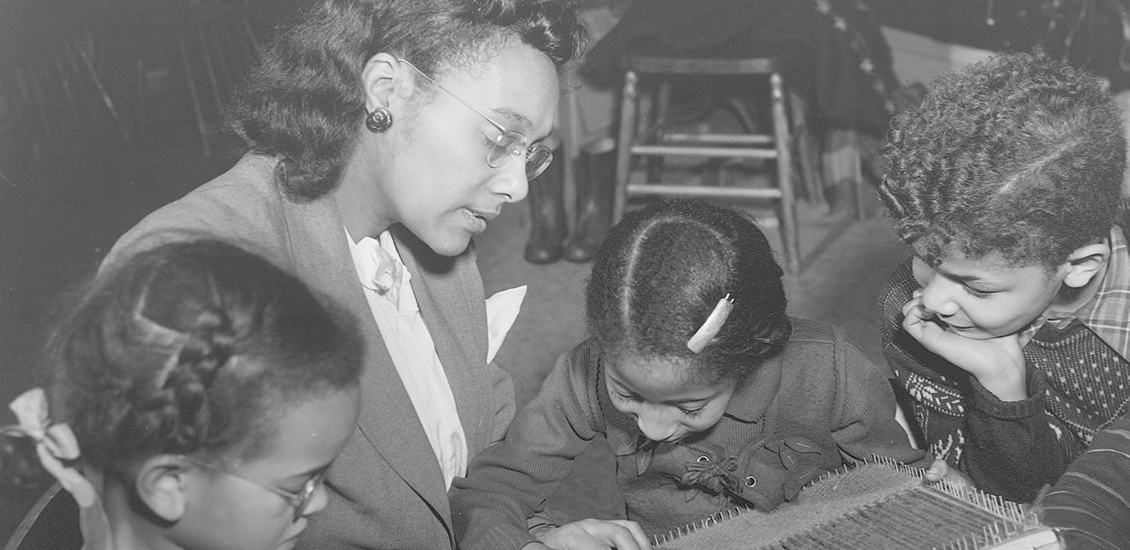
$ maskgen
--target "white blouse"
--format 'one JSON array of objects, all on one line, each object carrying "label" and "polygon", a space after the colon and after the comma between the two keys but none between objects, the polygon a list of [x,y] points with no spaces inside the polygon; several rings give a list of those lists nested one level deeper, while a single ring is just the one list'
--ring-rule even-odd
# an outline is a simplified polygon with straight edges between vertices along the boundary
[{"label": "white blouse", "polygon": [[368,303],[390,355],[426,433],[444,476],[445,484],[449,488],[454,477],[465,475],[468,459],[467,443],[453,394],[431,336],[423,320],[410,283],[412,276],[402,264],[391,234],[386,230],[379,235],[379,241],[367,236],[355,244],[346,232],[354,263]]}]

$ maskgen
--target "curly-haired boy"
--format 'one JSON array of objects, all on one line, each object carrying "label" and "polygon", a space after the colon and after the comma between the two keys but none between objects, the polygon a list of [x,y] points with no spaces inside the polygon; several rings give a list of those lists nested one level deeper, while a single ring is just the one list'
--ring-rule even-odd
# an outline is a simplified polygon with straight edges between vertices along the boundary
[{"label": "curly-haired boy", "polygon": [[881,328],[885,353],[901,385],[907,390],[923,441],[933,453],[967,474],[981,488],[1016,501],[1032,501],[1043,486],[1054,481],[1130,398],[1130,263],[1120,205],[1120,186],[1126,164],[1126,147],[1119,111],[1100,79],[1039,53],[1003,55],[941,77],[920,106],[895,118],[883,153],[890,166],[879,191],[901,239],[913,248],[913,258],[892,274],[881,294]]}]

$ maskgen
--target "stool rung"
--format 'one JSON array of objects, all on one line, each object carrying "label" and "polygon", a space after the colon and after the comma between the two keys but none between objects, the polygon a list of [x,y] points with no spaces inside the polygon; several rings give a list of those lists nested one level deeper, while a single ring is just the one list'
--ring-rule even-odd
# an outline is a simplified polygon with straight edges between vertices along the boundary
[{"label": "stool rung", "polygon": [[766,135],[714,134],[667,133],[662,135],[662,140],[666,143],[701,143],[708,144],[712,143],[733,144],[761,144],[766,145],[771,144],[775,141],[773,137]]},{"label": "stool rung", "polygon": [[732,157],[774,159],[779,155],[775,149],[745,149],[721,147],[700,147],[678,146],[644,145],[634,145],[629,149],[633,155],[650,155],[654,156],[673,155],[717,157]]},{"label": "stool rung", "polygon": [[685,185],[674,185],[639,183],[629,183],[626,187],[627,194],[639,194],[705,197],[733,198],[746,199],[780,199],[782,195],[781,189],[771,188],[729,187],[708,187]]}]

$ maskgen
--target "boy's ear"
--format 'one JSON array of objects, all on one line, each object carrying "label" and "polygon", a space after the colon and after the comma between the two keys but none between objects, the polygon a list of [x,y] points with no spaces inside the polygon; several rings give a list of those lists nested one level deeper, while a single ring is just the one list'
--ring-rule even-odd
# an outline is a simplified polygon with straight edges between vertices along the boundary
[{"label": "boy's ear", "polygon": [[409,68],[405,66],[394,56],[388,53],[382,52],[374,55],[368,60],[361,73],[363,86],[365,93],[365,109],[370,111],[378,107],[389,107],[395,95],[399,92],[403,95],[411,91],[414,81],[406,72]]},{"label": "boy's ear", "polygon": [[188,469],[183,460],[173,455],[157,455],[146,460],[141,466],[136,476],[135,487],[137,496],[157,516],[170,523],[178,522],[185,513],[188,500],[186,486]]},{"label": "boy's ear", "polygon": [[1086,285],[1097,275],[1102,273],[1111,255],[1111,250],[1108,244],[1104,242],[1082,246],[1070,254],[1066,263],[1068,271],[1064,279],[1064,284],[1072,288],[1080,288]]}]

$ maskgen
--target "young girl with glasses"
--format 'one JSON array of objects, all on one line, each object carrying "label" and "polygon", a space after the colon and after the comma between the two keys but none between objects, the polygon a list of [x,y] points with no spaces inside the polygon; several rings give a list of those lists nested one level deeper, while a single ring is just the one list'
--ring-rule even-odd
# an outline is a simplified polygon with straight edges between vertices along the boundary
[{"label": "young girl with glasses", "polygon": [[39,457],[80,505],[85,548],[122,550],[155,548],[268,550],[292,547],[311,515],[326,507],[323,476],[350,436],[360,407],[361,341],[351,318],[314,294],[300,281],[253,253],[213,240],[163,245],[129,259],[117,269],[102,273],[74,310],[52,335],[48,355],[53,381],[49,399],[41,389],[26,393],[12,405],[21,422],[15,430],[36,439]]},{"label": "young girl with glasses", "polygon": [[[943,463],[933,463],[928,453],[914,449],[895,417],[896,403],[886,375],[847,341],[841,329],[787,316],[782,274],[765,236],[748,215],[696,201],[659,202],[628,214],[614,229],[596,257],[586,292],[587,324],[592,337],[561,357],[539,394],[515,419],[504,441],[475,457],[465,479],[457,479],[451,495],[453,520],[463,549],[572,548],[594,543],[623,550],[647,549],[649,536],[705,519],[721,510],[749,506],[767,512],[796,497],[803,486],[825,472],[878,455],[923,468],[935,479],[947,474]],[[615,459],[616,478],[628,521],[583,520],[561,527],[549,526],[529,532],[526,525],[569,471],[573,460],[599,435],[606,440]]]}]

